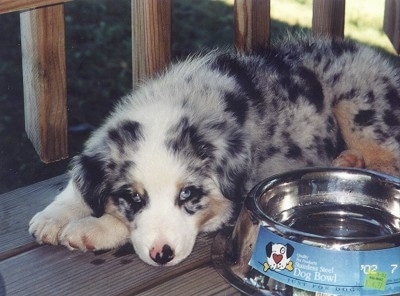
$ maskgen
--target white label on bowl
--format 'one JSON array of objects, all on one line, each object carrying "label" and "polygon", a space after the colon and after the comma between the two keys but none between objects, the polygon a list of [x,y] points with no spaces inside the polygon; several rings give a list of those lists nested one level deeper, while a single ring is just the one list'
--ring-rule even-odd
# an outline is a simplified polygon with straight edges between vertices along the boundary
[{"label": "white label on bowl", "polygon": [[321,248],[292,241],[277,235],[264,227],[260,227],[256,244],[249,265],[261,273],[286,285],[305,290],[330,294],[347,295],[390,295],[400,292],[400,247],[377,250],[359,251],[344,251]]}]

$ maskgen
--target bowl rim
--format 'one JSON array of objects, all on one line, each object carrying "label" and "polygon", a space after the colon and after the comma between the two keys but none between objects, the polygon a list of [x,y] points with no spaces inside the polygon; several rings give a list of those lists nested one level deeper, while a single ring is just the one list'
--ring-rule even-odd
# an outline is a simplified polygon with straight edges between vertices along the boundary
[{"label": "bowl rim", "polygon": [[262,226],[266,227],[271,231],[280,236],[288,237],[292,240],[300,243],[311,244],[315,246],[327,248],[332,245],[334,241],[340,245],[340,250],[369,250],[367,244],[374,246],[378,243],[386,243],[386,248],[390,248],[400,246],[400,232],[380,236],[366,237],[344,237],[324,236],[310,233],[292,228],[280,222],[275,220],[263,212],[256,201],[269,189],[283,182],[295,181],[300,179],[307,175],[319,173],[338,174],[345,174],[354,176],[359,175],[373,179],[377,179],[381,182],[386,183],[396,188],[400,191],[400,178],[371,170],[355,168],[323,167],[313,167],[289,171],[271,176],[263,180],[253,187],[247,196],[244,203],[244,207],[254,215],[262,222]]}]

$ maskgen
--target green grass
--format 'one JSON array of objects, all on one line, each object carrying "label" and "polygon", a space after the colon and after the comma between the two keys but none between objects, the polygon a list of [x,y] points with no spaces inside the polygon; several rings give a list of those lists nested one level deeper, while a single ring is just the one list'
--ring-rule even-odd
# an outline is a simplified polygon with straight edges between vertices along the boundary
[{"label": "green grass", "polygon": [[[345,10],[345,36],[370,45],[384,49],[389,52],[394,53],[394,50],[388,38],[384,33],[382,27],[383,27],[384,7],[385,0],[347,0]],[[312,18],[312,0],[271,0],[271,16],[272,20],[292,26],[306,28],[311,28]],[[233,0],[225,0],[229,5],[233,5]]]},{"label": "green grass", "polygon": [[371,0],[367,1],[359,0],[354,0],[352,1],[346,1],[346,5],[345,32],[346,36],[368,44],[383,48],[390,52],[395,52],[388,38],[383,31],[384,7],[384,0]]}]

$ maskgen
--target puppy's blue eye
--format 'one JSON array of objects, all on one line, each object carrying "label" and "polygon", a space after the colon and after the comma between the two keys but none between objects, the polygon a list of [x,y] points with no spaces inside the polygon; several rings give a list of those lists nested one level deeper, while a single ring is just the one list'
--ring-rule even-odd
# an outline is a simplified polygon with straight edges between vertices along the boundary
[{"label": "puppy's blue eye", "polygon": [[192,192],[190,188],[188,187],[184,188],[183,188],[180,193],[180,197],[179,195],[180,200],[185,200],[189,199],[192,195]]},{"label": "puppy's blue eye", "polygon": [[133,202],[137,203],[141,203],[142,202],[142,198],[140,194],[138,193],[133,193],[131,199],[132,197]]}]

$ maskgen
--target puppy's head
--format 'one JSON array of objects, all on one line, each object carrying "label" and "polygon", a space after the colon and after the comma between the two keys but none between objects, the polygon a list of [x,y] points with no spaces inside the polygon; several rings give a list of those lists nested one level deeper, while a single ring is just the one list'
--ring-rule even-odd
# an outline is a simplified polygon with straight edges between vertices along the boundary
[{"label": "puppy's head", "polygon": [[242,183],[244,146],[240,142],[240,134],[220,124],[208,122],[193,122],[183,111],[171,116],[172,110],[165,113],[156,108],[152,112],[147,110],[152,116],[156,115],[159,120],[145,119],[142,115],[138,116],[138,120],[118,119],[102,128],[93,135],[83,153],[74,160],[73,178],[85,201],[93,210],[93,215],[99,217],[106,212],[118,217],[126,223],[131,232],[131,238],[135,251],[144,262],[154,265],[172,265],[178,263],[189,255],[194,245],[197,234],[216,230],[228,222],[232,217],[235,198]]}]

